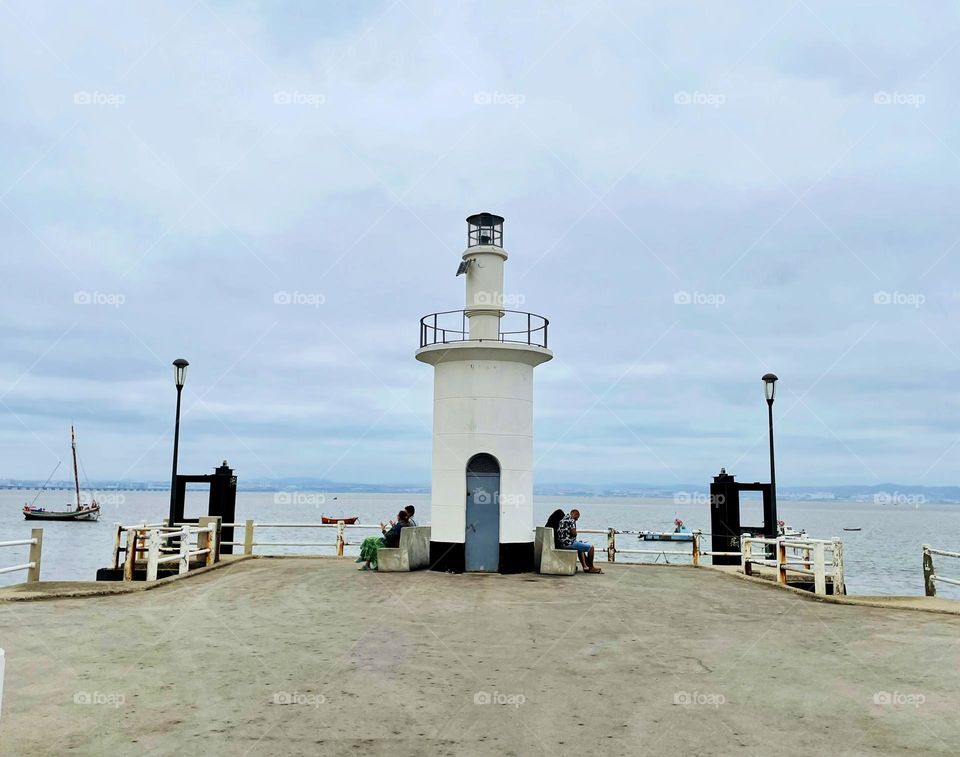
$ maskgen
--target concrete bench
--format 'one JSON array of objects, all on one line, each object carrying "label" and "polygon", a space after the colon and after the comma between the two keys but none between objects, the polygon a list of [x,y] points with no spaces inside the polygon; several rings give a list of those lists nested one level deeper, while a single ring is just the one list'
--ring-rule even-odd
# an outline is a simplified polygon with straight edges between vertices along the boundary
[{"label": "concrete bench", "polygon": [[578,560],[576,550],[557,549],[555,546],[554,529],[547,527],[537,527],[534,546],[535,554],[535,565],[540,574],[559,575],[575,575]]},{"label": "concrete bench", "polygon": [[395,548],[378,548],[377,553],[378,572],[399,572],[423,569],[427,568],[429,564],[431,527],[427,526],[411,526],[401,530],[399,546]]}]

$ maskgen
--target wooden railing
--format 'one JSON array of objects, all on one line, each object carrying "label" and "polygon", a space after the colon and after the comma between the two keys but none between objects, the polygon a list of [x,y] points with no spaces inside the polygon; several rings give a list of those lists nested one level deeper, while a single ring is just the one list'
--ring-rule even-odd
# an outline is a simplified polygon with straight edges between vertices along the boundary
[{"label": "wooden railing", "polygon": [[30,546],[28,562],[7,567],[0,568],[0,574],[22,571],[27,571],[27,582],[36,582],[40,580],[40,571],[42,550],[43,528],[31,529],[31,537],[27,539],[13,540],[0,542],[0,547]]},{"label": "wooden railing", "polygon": [[[745,536],[741,540],[741,567],[745,575],[752,575],[754,565],[761,565],[776,569],[776,582],[786,585],[788,581],[788,572],[811,576],[814,580],[814,592],[819,595],[826,595],[827,576],[832,577],[833,591],[835,595],[845,594],[842,542],[838,539],[827,540],[779,537],[774,539]],[[755,545],[764,549],[760,555],[754,553]]]},{"label": "wooden railing", "polygon": [[[162,524],[141,524],[127,527],[117,523],[114,542],[113,569],[120,569],[120,554],[123,553],[123,581],[133,581],[137,562],[147,561],[147,581],[156,580],[160,564],[179,562],[178,574],[188,572],[191,558],[205,556],[204,565],[211,565],[219,559],[219,518],[201,518],[201,525],[191,524],[180,524],[173,526]],[[179,543],[174,546],[166,544],[172,538],[179,538]],[[190,547],[193,538],[194,548]]]},{"label": "wooden railing", "polygon": [[[217,522],[200,527],[183,526],[180,530],[158,529],[151,530],[148,537],[147,568],[146,581],[157,581],[159,565],[174,562],[178,562],[178,574],[182,575],[188,572],[191,558],[205,556],[204,565],[209,566],[215,562],[218,552],[217,538],[218,534]],[[179,537],[179,546],[176,554],[161,555],[161,544],[174,537]],[[190,536],[196,536],[197,540],[196,550],[190,548]]]},{"label": "wooden railing", "polygon": [[936,596],[936,583],[939,582],[953,585],[960,586],[960,579],[938,575],[934,566],[934,555],[939,556],[956,558],[960,558],[960,553],[934,548],[929,545],[922,545],[924,582],[925,595],[931,597]]}]

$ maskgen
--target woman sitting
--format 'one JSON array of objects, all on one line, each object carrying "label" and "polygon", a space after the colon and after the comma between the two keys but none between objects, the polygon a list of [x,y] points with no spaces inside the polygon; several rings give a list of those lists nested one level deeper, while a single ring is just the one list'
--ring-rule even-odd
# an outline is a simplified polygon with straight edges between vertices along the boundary
[{"label": "woman sitting", "polygon": [[405,510],[401,510],[398,514],[396,523],[389,528],[381,522],[382,537],[372,536],[363,540],[360,547],[360,557],[355,561],[364,563],[359,570],[366,570],[377,569],[377,550],[384,547],[389,548],[395,548],[399,546],[401,530],[410,526],[409,515]]}]

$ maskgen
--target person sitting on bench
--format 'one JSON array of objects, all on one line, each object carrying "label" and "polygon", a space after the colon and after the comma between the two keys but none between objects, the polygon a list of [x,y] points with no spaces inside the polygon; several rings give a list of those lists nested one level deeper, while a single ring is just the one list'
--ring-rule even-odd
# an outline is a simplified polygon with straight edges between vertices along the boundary
[{"label": "person sitting on bench", "polygon": [[573,508],[568,515],[561,519],[558,529],[558,541],[561,549],[577,549],[578,558],[585,573],[602,573],[601,569],[594,566],[594,558],[595,550],[593,546],[588,543],[576,540],[577,535],[576,522],[580,516],[579,510]]},{"label": "person sitting on bench", "polygon": [[382,547],[397,548],[400,542],[401,529],[410,527],[409,516],[406,510],[401,510],[398,514],[396,523],[388,528],[381,522],[382,537],[371,536],[366,538],[361,544],[359,557],[356,562],[364,562],[359,570],[369,570],[377,568],[377,550]]},{"label": "person sitting on bench", "polygon": [[545,527],[553,529],[554,539],[554,548],[561,549],[559,542],[559,527],[560,523],[565,516],[563,509],[557,509],[549,516],[545,524]]}]

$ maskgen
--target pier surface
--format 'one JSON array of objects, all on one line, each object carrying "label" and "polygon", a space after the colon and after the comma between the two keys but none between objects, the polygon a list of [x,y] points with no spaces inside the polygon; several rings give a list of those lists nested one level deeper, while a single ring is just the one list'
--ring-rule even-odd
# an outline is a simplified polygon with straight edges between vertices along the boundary
[{"label": "pier surface", "polygon": [[113,596],[0,604],[0,644],[7,652],[0,736],[0,754],[447,755],[663,754],[955,754],[960,740],[960,616],[821,603],[704,569],[604,565],[605,575],[567,577],[360,573],[350,561],[332,559],[255,559],[149,591]]}]

